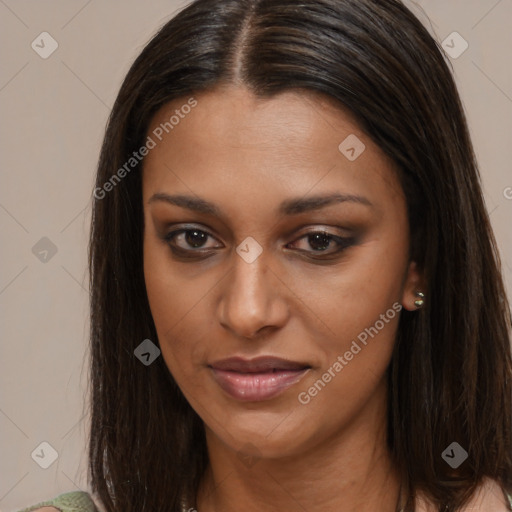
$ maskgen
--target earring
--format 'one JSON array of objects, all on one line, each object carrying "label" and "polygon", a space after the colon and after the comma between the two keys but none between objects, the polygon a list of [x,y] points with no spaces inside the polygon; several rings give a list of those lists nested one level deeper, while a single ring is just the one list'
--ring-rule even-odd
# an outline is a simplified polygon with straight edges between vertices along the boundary
[{"label": "earring", "polygon": [[417,308],[421,308],[424,304],[424,302],[425,294],[419,291],[414,294],[418,297],[419,297],[414,303]]}]

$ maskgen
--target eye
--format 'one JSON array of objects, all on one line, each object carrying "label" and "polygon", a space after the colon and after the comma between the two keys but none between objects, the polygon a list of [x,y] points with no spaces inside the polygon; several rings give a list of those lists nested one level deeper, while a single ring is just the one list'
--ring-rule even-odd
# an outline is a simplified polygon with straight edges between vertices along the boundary
[{"label": "eye", "polygon": [[302,252],[315,253],[323,255],[332,255],[337,254],[347,248],[354,244],[354,238],[348,238],[335,235],[324,230],[320,230],[316,231],[313,231],[301,237],[291,244],[287,244],[295,246],[302,240],[305,240],[305,246],[309,246],[312,250],[310,250],[306,247],[305,249],[298,249]]},{"label": "eye", "polygon": [[166,235],[165,239],[170,245],[172,250],[181,253],[188,253],[196,251],[199,249],[209,249],[222,246],[217,245],[211,246],[206,245],[208,239],[213,237],[209,232],[195,228],[183,228],[171,232]]},{"label": "eye", "polygon": [[[307,233],[295,241],[286,246],[290,248],[296,249],[300,252],[307,253],[313,258],[327,258],[338,254],[355,243],[354,237],[342,237],[329,232],[325,230],[318,230]],[[205,253],[211,253],[211,249],[221,248],[223,245],[219,243],[213,243],[207,244],[209,240],[216,240],[209,232],[193,227],[189,228],[181,228],[170,232],[164,236],[164,239],[176,255],[190,258],[204,256]],[[296,247],[301,245],[301,240],[304,248]]]}]

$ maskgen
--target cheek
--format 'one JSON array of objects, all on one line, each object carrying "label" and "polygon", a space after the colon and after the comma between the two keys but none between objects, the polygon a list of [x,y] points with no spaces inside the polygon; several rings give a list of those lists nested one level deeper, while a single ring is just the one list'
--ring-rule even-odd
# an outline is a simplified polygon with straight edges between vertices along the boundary
[{"label": "cheek", "polygon": [[398,232],[370,240],[361,246],[340,266],[338,271],[328,275],[328,279],[310,280],[297,277],[304,287],[301,292],[326,327],[321,331],[326,334],[318,338],[317,347],[321,357],[321,365],[301,386],[298,402],[303,405],[310,404],[317,414],[323,415],[335,403],[339,404],[339,416],[354,414],[354,409],[365,403],[382,380],[390,361],[395,342],[401,308],[402,285],[407,266],[407,240]]},{"label": "cheek", "polygon": [[386,372],[393,352],[401,309],[399,301],[400,295],[394,282],[378,279],[372,280],[373,284],[379,282],[383,288],[376,294],[372,287],[364,286],[354,275],[339,288],[337,294],[333,292],[332,301],[324,312],[330,331],[329,336],[322,338],[317,344],[318,353],[321,353],[321,363],[300,386],[297,391],[296,402],[303,415],[315,417],[327,432],[339,425],[344,424],[354,417],[375,397],[382,391]]},{"label": "cheek", "polygon": [[304,303],[304,312],[309,308],[311,318],[316,317],[323,326],[322,331],[329,340],[330,350],[341,349],[366,328],[374,324],[377,319],[401,299],[404,275],[407,269],[407,256],[406,243],[398,236],[387,238],[372,239],[357,247],[335,268],[296,268],[288,277],[294,292]]},{"label": "cheek", "polygon": [[204,392],[197,374],[197,361],[204,360],[203,349],[207,341],[200,336],[205,332],[201,326],[201,317],[204,323],[205,316],[202,310],[201,294],[201,288],[187,283],[184,278],[169,270],[164,270],[156,265],[150,265],[153,260],[150,256],[145,267],[147,292],[152,315],[155,325],[162,357],[174,380],[194,409],[206,413],[201,405],[201,396]]},{"label": "cheek", "polygon": [[212,332],[210,327],[213,321],[212,314],[205,311],[208,303],[208,290],[213,289],[216,283],[213,276],[207,277],[203,276],[195,278],[188,273],[185,273],[180,265],[172,264],[170,253],[157,242],[145,239],[144,244],[144,274],[147,294],[151,312],[155,325],[162,354],[167,366],[177,381],[187,379],[186,375],[192,370],[193,366],[204,360],[204,348],[208,346],[207,332]]}]

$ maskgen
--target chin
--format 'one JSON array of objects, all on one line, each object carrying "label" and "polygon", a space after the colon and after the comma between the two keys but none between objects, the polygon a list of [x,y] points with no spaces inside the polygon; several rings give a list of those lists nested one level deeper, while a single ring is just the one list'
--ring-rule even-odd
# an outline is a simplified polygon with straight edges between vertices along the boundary
[{"label": "chin", "polygon": [[282,420],[286,415],[280,414],[258,413],[251,410],[251,414],[243,415],[239,413],[232,416],[229,424],[223,423],[220,429],[218,424],[214,425],[214,429],[208,426],[211,433],[238,454],[267,459],[275,459],[297,455],[305,451],[309,444],[313,444],[315,433],[313,432],[308,435],[304,428],[304,419],[300,422],[295,417],[292,421]]}]

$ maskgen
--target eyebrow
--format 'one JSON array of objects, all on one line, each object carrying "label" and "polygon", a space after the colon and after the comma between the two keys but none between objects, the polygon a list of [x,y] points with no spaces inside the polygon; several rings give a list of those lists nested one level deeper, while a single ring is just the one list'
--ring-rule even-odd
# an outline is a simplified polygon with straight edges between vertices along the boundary
[{"label": "eyebrow", "polygon": [[[284,200],[279,206],[278,214],[287,216],[294,215],[298,215],[305,212],[316,210],[340,203],[356,203],[371,207],[375,206],[365,197],[352,194],[345,194],[333,193],[335,194],[321,195],[304,198],[304,197]],[[157,192],[148,200],[148,204],[158,201],[162,201],[171,204],[197,212],[211,215],[222,216],[222,211],[217,205],[199,197],[185,195],[181,194],[175,195],[171,195],[161,192]]]},{"label": "eyebrow", "polygon": [[279,213],[283,215],[294,215],[309,211],[316,210],[335,204],[347,202],[365,205],[373,208],[373,204],[366,198],[358,195],[348,194],[332,193],[334,194],[313,196],[306,198],[299,198],[286,200],[282,202],[279,208]]},{"label": "eyebrow", "polygon": [[[348,194],[332,193],[334,194],[313,196],[306,198],[295,198],[286,200],[281,203],[278,210],[279,215],[297,215],[309,211],[317,210],[335,204],[348,202],[360,204],[371,207],[375,206],[366,198],[358,195]],[[198,197],[186,195],[171,195],[164,193],[156,193],[148,200],[148,204],[158,201],[164,202],[201,213],[221,216],[221,209],[215,204]]]}]

